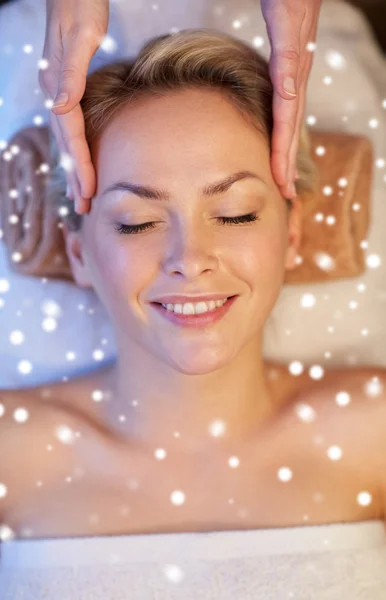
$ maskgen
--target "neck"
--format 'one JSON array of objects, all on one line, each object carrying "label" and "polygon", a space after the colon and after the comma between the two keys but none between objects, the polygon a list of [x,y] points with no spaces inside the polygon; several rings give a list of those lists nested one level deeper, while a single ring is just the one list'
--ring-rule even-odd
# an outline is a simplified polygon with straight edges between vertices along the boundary
[{"label": "neck", "polygon": [[186,374],[178,372],[169,365],[138,347],[128,352],[126,348],[118,344],[118,360],[108,372],[108,387],[111,392],[110,400],[105,404],[106,418],[119,432],[133,443],[145,448],[163,448],[174,449],[187,454],[201,453],[213,446],[227,450],[246,442],[261,428],[276,411],[273,394],[267,378],[267,366],[261,357],[261,340],[259,339],[244,347],[231,363],[207,374]]}]

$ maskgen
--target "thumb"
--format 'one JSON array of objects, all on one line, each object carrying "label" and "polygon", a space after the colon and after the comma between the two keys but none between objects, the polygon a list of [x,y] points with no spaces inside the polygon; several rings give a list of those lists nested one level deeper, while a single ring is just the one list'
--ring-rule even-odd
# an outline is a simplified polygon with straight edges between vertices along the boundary
[{"label": "thumb", "polygon": [[72,110],[81,100],[84,94],[86,83],[86,79],[91,59],[97,50],[102,40],[102,39],[97,40],[96,36],[92,37],[83,35],[81,33],[67,42],[65,46],[64,50],[59,79],[57,95],[51,110],[58,114],[65,114]]},{"label": "thumb", "polygon": [[[301,62],[300,35],[301,26],[304,19],[304,15],[301,11],[302,5],[305,9],[302,1],[299,6],[294,2],[288,3],[287,8],[285,2],[277,2],[264,0],[263,3],[267,31],[271,47],[271,53],[269,64],[270,76],[276,92],[285,100],[296,97],[298,92],[297,87],[297,78]],[[281,3],[285,5],[280,7]]]},{"label": "thumb", "polygon": [[291,98],[295,98],[298,94],[298,77],[300,58],[299,54],[292,49],[284,50],[273,51],[271,55],[269,67],[271,79],[273,83],[275,90],[283,99],[287,100]]}]

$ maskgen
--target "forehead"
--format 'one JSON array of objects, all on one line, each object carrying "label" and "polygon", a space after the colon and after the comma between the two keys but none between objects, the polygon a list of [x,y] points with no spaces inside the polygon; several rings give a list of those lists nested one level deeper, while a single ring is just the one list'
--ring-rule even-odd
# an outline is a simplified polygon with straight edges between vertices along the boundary
[{"label": "forehead", "polygon": [[230,173],[240,169],[256,167],[256,162],[265,163],[269,152],[268,144],[264,135],[248,122],[232,104],[219,93],[195,91],[175,93],[159,97],[144,98],[120,109],[93,146],[94,163],[98,171],[131,172],[148,179],[150,174],[156,172],[169,172],[171,177],[176,176],[183,171],[198,175],[197,171],[213,168],[225,169]]}]

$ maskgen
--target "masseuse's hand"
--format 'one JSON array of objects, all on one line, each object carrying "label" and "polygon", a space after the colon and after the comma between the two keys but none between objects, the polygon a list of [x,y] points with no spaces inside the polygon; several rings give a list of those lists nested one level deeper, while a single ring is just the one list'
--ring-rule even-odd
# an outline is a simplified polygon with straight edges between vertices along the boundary
[{"label": "masseuse's hand", "polygon": [[[307,44],[316,42],[317,27],[321,4],[321,0],[261,0],[261,8],[264,17],[271,46],[270,67],[270,74],[274,89],[273,111],[274,123],[272,143],[271,166],[273,175],[284,197],[294,198],[295,194],[290,185],[294,183],[296,171],[296,157],[298,149],[301,126],[304,115],[307,84],[313,61],[313,52]],[[294,80],[294,88],[291,84],[290,79]]]},{"label": "masseuse's hand", "polygon": [[76,200],[76,210],[81,214],[89,211],[90,201],[96,190],[96,177],[85,135],[84,118],[80,103],[85,90],[87,73],[91,60],[107,33],[109,17],[109,0],[47,0],[47,13],[45,38],[43,57],[48,60],[48,68],[39,72],[39,83],[48,99],[61,101],[57,94],[68,94],[68,100],[57,108],[53,107],[50,116],[50,123],[60,152],[68,155],[73,160],[73,169],[70,173],[66,167],[67,182],[70,187],[69,196]]}]

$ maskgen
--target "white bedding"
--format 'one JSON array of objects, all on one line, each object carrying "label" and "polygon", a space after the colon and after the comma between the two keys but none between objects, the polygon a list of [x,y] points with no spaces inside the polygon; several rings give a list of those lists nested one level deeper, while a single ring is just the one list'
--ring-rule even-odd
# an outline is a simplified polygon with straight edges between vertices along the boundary
[{"label": "white bedding", "polygon": [[[264,357],[280,362],[302,361],[306,369],[313,365],[386,365],[386,238],[384,234],[386,222],[386,169],[380,159],[386,159],[386,63],[362,14],[351,6],[336,0],[323,2],[314,64],[309,83],[306,115],[317,117],[316,128],[340,130],[367,135],[375,147],[374,180],[370,229],[367,241],[368,270],[363,276],[330,283],[284,286],[265,329]],[[0,389],[34,385],[100,367],[101,363],[114,359],[116,350],[111,328],[103,308],[93,293],[66,282],[45,281],[16,275],[5,264],[4,246],[0,244]],[[154,2],[139,0],[111,1],[110,34],[119,44],[113,55],[99,49],[90,66],[90,71],[118,56],[134,55],[148,38],[176,28],[211,27],[220,29],[252,43],[255,38],[261,37],[264,43],[260,50],[268,59],[270,49],[258,0],[224,0],[220,3],[208,0],[174,0]],[[1,8],[0,16],[0,151],[15,132],[28,125],[48,124],[48,111],[44,107],[44,97],[38,85],[38,62],[42,54],[45,24],[45,0],[21,0]],[[311,308],[303,308],[301,302],[304,294],[313,294],[315,302]],[[30,54],[22,51],[25,44],[32,44],[33,50]],[[326,76],[333,77],[330,86],[323,81]],[[23,333],[24,342],[15,344],[22,337],[14,331]]]}]

